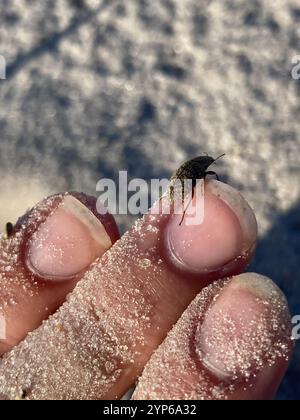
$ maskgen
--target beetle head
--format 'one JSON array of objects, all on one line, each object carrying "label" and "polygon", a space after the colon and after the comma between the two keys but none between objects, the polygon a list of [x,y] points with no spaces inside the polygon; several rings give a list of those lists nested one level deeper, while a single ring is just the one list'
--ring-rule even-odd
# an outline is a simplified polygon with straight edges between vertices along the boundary
[{"label": "beetle head", "polygon": [[202,166],[205,170],[209,168],[209,166],[210,166],[214,163],[219,159],[225,155],[223,154],[216,158],[216,159],[212,157],[207,155],[205,156],[200,156],[192,160]]}]

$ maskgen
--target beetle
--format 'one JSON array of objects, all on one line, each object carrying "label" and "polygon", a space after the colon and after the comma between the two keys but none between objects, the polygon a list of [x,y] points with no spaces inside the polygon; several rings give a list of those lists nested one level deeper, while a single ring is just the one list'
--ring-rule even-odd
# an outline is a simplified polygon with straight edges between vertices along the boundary
[{"label": "beetle", "polygon": [[187,209],[194,197],[194,190],[199,179],[205,179],[207,175],[214,175],[218,181],[219,178],[216,172],[207,169],[214,163],[219,159],[226,155],[224,153],[216,158],[207,155],[203,156],[199,156],[187,161],[181,165],[171,177],[170,180],[169,195],[171,200],[174,200],[174,186],[172,186],[172,182],[176,180],[180,180],[182,188],[182,198],[183,200],[185,195],[184,186],[184,180],[192,180],[192,195],[190,200],[188,204],[183,213],[181,221],[179,225],[182,225]]},{"label": "beetle", "polygon": [[11,222],[7,222],[9,223],[6,223],[6,233],[8,238],[12,236],[10,235],[12,235],[14,226],[13,225]]}]

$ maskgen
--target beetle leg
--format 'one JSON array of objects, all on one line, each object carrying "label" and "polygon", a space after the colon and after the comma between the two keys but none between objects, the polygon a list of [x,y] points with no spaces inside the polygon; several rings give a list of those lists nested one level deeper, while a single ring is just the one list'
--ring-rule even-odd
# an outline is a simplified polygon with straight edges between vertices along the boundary
[{"label": "beetle leg", "polygon": [[193,184],[191,197],[183,213],[182,218],[179,224],[179,226],[181,226],[185,216],[188,208],[194,198],[195,194],[195,190],[196,180],[193,180],[192,183]]},{"label": "beetle leg", "polygon": [[183,222],[185,216],[188,208],[192,200],[192,198],[191,198],[188,204],[184,210],[181,220],[179,224],[179,226],[181,226]]}]

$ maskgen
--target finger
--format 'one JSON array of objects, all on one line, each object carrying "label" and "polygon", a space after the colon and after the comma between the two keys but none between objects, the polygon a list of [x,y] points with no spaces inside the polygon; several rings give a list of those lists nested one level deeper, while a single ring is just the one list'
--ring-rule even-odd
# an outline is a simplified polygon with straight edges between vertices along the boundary
[{"label": "finger", "polygon": [[19,220],[9,238],[2,236],[0,246],[0,273],[1,277],[0,294],[0,314],[6,325],[6,336],[0,340],[0,356],[22,340],[26,334],[39,326],[41,322],[57,309],[65,299],[66,295],[72,290],[87,268],[95,258],[102,255],[118,237],[118,233],[113,217],[109,215],[97,216],[95,198],[73,193],[57,195],[43,201]]},{"label": "finger", "polygon": [[[58,312],[37,330],[29,335],[19,346],[6,355],[0,365],[0,395],[6,398],[47,398],[58,399],[119,398],[134,383],[154,349],[158,346],[191,300],[206,284],[224,274],[240,273],[249,261],[256,239],[256,223],[252,210],[237,191],[224,184],[213,181],[206,183],[205,198],[205,215],[203,224],[191,227],[183,225],[179,228],[180,215],[155,214],[156,206],[112,247],[97,264],[93,265]],[[194,254],[192,260],[187,249]]]},{"label": "finger", "polygon": [[151,358],[144,371],[132,399],[244,399],[269,399],[273,397],[286,371],[292,350],[291,331],[291,320],[286,300],[280,290],[268,279],[257,274],[246,273],[224,282],[222,280],[209,287],[197,296],[161,345]]}]

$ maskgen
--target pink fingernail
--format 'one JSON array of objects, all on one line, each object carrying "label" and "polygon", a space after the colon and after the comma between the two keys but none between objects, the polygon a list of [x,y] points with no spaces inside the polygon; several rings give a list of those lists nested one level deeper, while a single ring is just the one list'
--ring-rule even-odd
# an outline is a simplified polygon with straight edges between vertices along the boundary
[{"label": "pink fingernail", "polygon": [[29,269],[35,274],[47,279],[59,281],[74,277],[88,267],[96,258],[104,253],[113,244],[103,225],[89,209],[73,196],[67,195],[63,200],[58,207],[38,229],[30,240],[28,246],[26,258],[26,262]]},{"label": "pink fingernail", "polygon": [[255,274],[247,273],[236,277],[226,285],[207,312],[202,325],[199,325],[195,335],[196,354],[203,365],[218,378],[223,381],[247,380],[267,365],[272,365],[277,358],[287,358],[289,353],[291,332],[290,318],[286,300],[280,290],[268,278]]},{"label": "pink fingernail", "polygon": [[[204,214],[203,221],[199,224],[193,225],[189,225],[184,221],[180,224],[182,216],[177,214],[172,215],[166,229],[166,244],[170,258],[175,265],[186,270],[196,272],[210,272],[219,269],[246,252],[255,244],[257,233],[257,225],[253,211],[243,197],[234,189],[226,184],[212,180],[205,183],[204,204]],[[203,200],[203,196],[196,194],[197,200]]]}]

